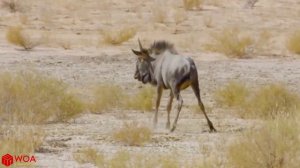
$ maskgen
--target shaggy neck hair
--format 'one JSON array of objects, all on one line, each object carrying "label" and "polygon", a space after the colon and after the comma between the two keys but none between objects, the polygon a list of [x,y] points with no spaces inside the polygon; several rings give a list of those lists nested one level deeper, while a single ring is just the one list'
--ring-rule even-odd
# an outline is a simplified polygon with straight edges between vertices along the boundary
[{"label": "shaggy neck hair", "polygon": [[177,54],[179,53],[175,50],[174,45],[166,41],[157,41],[159,42],[154,42],[151,46],[149,50],[150,52],[151,53],[155,55],[158,55],[168,50],[168,51],[173,54]]}]

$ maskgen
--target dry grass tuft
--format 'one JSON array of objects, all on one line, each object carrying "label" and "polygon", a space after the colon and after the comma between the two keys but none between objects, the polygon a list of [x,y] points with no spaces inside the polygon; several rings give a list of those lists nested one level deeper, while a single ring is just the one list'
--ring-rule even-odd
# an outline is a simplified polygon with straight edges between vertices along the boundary
[{"label": "dry grass tuft", "polygon": [[216,91],[215,96],[216,101],[219,105],[231,107],[236,107],[243,106],[243,105],[246,101],[247,96],[249,95],[249,92],[245,85],[236,81],[231,81],[224,87]]},{"label": "dry grass tuft", "polygon": [[104,166],[104,159],[105,159],[103,155],[102,154],[98,154],[96,150],[91,148],[86,148],[88,149],[83,149],[73,153],[73,158],[80,164],[91,163],[97,166],[97,167],[101,167]]},{"label": "dry grass tuft", "polygon": [[247,48],[251,45],[253,44],[253,40],[251,37],[247,36],[242,36],[238,28],[234,28],[232,29],[225,29],[220,33],[212,35],[213,39],[212,43],[207,44],[203,47],[207,50],[215,52],[219,52],[224,54],[229,57],[243,58],[247,53]]},{"label": "dry grass tuft", "polygon": [[131,122],[133,123],[125,123],[121,129],[114,133],[114,139],[116,140],[124,143],[131,146],[140,146],[147,142],[151,140],[151,138],[152,134],[150,129],[148,127],[142,126],[135,122]]},{"label": "dry grass tuft", "polygon": [[45,135],[43,131],[35,128],[30,128],[30,129],[23,127],[12,127],[8,128],[1,128],[2,136],[0,136],[0,145],[1,143],[0,153],[1,157],[4,154],[9,153],[13,155],[26,154],[32,154],[40,149],[45,137]]},{"label": "dry grass tuft", "polygon": [[122,107],[124,103],[123,103],[127,96],[124,93],[124,92],[121,87],[115,85],[109,84],[102,84],[96,87],[94,94],[94,100],[90,106],[90,110],[93,112],[100,113],[106,110],[110,110],[110,109],[118,107]]},{"label": "dry grass tuft", "polygon": [[151,12],[153,15],[153,21],[159,23],[166,23],[167,19],[167,15],[166,8],[163,6],[166,4],[162,4],[156,3],[152,8],[152,12]]},{"label": "dry grass tuft", "polygon": [[152,111],[153,106],[154,92],[153,88],[149,86],[147,87],[145,87],[140,90],[139,91],[138,93],[131,96],[129,98],[125,103],[125,107],[129,109],[137,110],[148,111]]},{"label": "dry grass tuft", "polygon": [[[178,154],[166,154],[168,155],[154,154],[134,153],[126,151],[119,151],[112,156],[110,157],[103,157],[106,155],[101,154],[97,154],[97,152],[93,149],[85,149],[87,150],[83,150],[73,153],[73,157],[77,162],[81,164],[86,163],[91,163],[97,166],[97,167],[120,168],[152,168],[156,167],[165,168],[172,168],[187,167],[180,164]],[[195,165],[191,166],[189,167],[195,167]]]},{"label": "dry grass tuft", "polygon": [[51,121],[66,121],[74,117],[83,112],[84,108],[84,104],[76,97],[72,94],[67,91],[67,86],[61,82],[51,78],[45,77],[37,73],[29,72],[19,73],[13,75],[9,73],[0,74],[0,118],[4,121],[11,123],[32,123],[34,124],[43,123]]},{"label": "dry grass tuft", "polygon": [[201,8],[202,3],[203,5],[203,0],[183,0],[184,8],[187,10],[197,9]]},{"label": "dry grass tuft", "polygon": [[30,50],[34,48],[35,47],[41,43],[37,40],[34,40],[29,34],[25,33],[24,29],[20,26],[16,26],[14,27],[9,27],[6,33],[6,38],[8,42],[17,46],[23,47],[26,50]]},{"label": "dry grass tuft", "polygon": [[17,12],[19,7],[18,6],[17,0],[4,0],[0,3],[2,3],[1,6],[2,8],[6,8],[10,10],[10,12]]},{"label": "dry grass tuft", "polygon": [[286,118],[293,117],[296,111],[300,109],[300,97],[294,93],[292,93],[282,85],[278,84],[270,84],[262,87],[255,91],[251,91],[241,84],[236,82],[231,82],[223,88],[218,90],[215,94],[215,98],[218,104],[223,105],[221,106],[235,107],[239,108],[238,113],[241,117],[252,118],[271,119],[275,119],[278,117],[282,118]]},{"label": "dry grass tuft", "polygon": [[101,84],[95,89],[93,102],[90,105],[90,111],[95,113],[99,113],[110,110],[116,108],[147,111],[151,111],[153,106],[153,101],[154,93],[153,88],[149,87],[145,87],[135,94],[129,96],[129,95],[124,92],[124,91],[120,86],[108,84]]},{"label": "dry grass tuft", "polygon": [[247,103],[244,108],[245,110],[243,115],[245,115],[251,117],[269,119],[273,119],[277,117],[289,117],[294,115],[295,113],[300,107],[300,100],[299,96],[291,92],[282,85],[276,84],[272,84],[262,87],[252,96],[251,97]]},{"label": "dry grass tuft", "polygon": [[300,154],[299,123],[294,119],[279,119],[281,120],[272,121],[262,128],[258,130],[253,130],[243,135],[237,143],[233,143],[229,148],[228,158],[229,162],[229,167],[238,168],[268,167],[279,168],[295,168],[299,166],[300,160],[299,156]]},{"label": "dry grass tuft", "polygon": [[119,45],[129,40],[134,37],[137,31],[136,28],[132,27],[125,27],[115,30],[107,30],[101,31],[101,34],[103,38],[103,42],[106,44],[117,45]]},{"label": "dry grass tuft", "polygon": [[173,17],[176,25],[177,25],[185,21],[186,19],[187,21],[187,15],[185,10],[176,8],[175,7]]},{"label": "dry grass tuft", "polygon": [[204,25],[208,28],[212,28],[213,26],[213,21],[211,17],[205,17],[203,20]]},{"label": "dry grass tuft", "polygon": [[287,41],[287,47],[289,51],[296,54],[300,54],[300,31],[297,31],[295,32],[291,35]]}]

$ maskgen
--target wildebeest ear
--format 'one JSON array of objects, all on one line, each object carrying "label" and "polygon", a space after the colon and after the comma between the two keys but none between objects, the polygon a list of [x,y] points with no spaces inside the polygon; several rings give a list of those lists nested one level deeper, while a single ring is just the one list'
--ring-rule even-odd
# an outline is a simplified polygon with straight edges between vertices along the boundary
[{"label": "wildebeest ear", "polygon": [[135,55],[140,56],[142,55],[142,52],[138,51],[132,49],[132,51]]}]

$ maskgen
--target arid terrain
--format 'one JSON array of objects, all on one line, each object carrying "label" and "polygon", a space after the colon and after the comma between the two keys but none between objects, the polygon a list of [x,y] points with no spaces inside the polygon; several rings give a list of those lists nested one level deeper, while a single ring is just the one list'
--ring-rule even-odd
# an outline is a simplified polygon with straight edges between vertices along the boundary
[{"label": "arid terrain", "polygon": [[[243,118],[236,114],[234,109],[221,106],[215,101],[215,92],[232,80],[239,81],[253,90],[271,83],[279,83],[295,94],[300,94],[300,56],[287,49],[287,41],[294,31],[300,30],[300,2],[296,0],[259,0],[253,8],[244,8],[245,0],[204,0],[200,7],[190,10],[184,9],[182,0],[155,1],[113,0],[22,0],[18,9],[13,12],[3,6],[0,10],[0,71],[14,73],[26,71],[36,71],[46,76],[50,76],[70,85],[70,89],[78,95],[88,103],[93,97],[92,88],[99,84],[108,83],[120,86],[126,93],[135,93],[145,86],[133,78],[135,67],[136,59],[131,49],[138,49],[137,39],[141,40],[144,46],[149,46],[156,40],[166,40],[172,43],[180,54],[189,56],[195,60],[198,70],[202,99],[208,110],[208,115],[217,129],[217,133],[210,133],[204,116],[192,108],[198,103],[190,87],[182,92],[184,103],[176,131],[171,133],[165,127],[167,115],[166,107],[170,91],[164,91],[159,113],[159,120],[157,128],[153,128],[152,124],[154,112],[154,104],[152,112],[115,108],[99,113],[90,113],[88,109],[78,117],[65,122],[46,123],[38,125],[46,134],[44,141],[38,151],[34,154],[37,158],[36,167],[46,168],[97,167],[91,163],[79,164],[73,157],[73,153],[83,148],[92,148],[108,157],[112,156],[119,151],[125,150],[130,153],[164,155],[178,155],[180,164],[195,160],[214,160],[214,167],[226,167],[227,147],[236,141],[246,131],[259,128],[263,121],[257,118]],[[206,45],[213,40],[213,36],[231,28],[252,39],[253,43],[248,46],[242,58],[231,56],[225,53],[209,50]],[[115,131],[121,128],[124,123],[133,121],[149,128],[153,132],[150,141],[140,146],[130,146],[116,141],[113,135]],[[39,45],[28,51],[7,41],[7,30],[12,26],[21,25],[29,36],[38,41]],[[135,31],[134,35],[128,40],[116,45],[105,41],[105,34],[129,27]],[[174,120],[176,103],[174,103],[170,121]]]}]

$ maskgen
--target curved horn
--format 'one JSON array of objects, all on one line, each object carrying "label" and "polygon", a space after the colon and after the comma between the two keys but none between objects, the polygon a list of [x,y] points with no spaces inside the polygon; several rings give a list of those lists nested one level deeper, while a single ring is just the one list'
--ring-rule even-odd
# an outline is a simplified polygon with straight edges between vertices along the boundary
[{"label": "curved horn", "polygon": [[142,45],[140,41],[140,39],[138,39],[139,47],[140,47],[140,51],[144,50],[143,49]]}]

